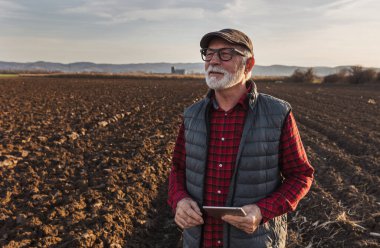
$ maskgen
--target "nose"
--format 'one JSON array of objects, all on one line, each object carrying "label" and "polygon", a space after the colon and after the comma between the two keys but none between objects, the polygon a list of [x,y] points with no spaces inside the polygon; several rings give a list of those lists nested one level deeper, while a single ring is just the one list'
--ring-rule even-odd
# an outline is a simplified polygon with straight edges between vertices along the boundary
[{"label": "nose", "polygon": [[220,60],[221,62],[219,55],[217,51],[216,53],[214,53],[210,61],[208,62],[211,64],[220,64]]}]

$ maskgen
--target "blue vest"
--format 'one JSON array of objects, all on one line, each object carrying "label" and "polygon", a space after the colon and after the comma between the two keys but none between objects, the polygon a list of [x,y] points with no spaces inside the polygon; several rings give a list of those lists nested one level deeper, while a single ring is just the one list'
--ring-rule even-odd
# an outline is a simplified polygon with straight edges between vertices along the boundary
[{"label": "blue vest", "polygon": [[[291,109],[290,105],[286,102],[265,94],[257,93],[254,81],[247,81],[253,84],[252,91],[248,94],[249,100],[249,107],[246,117],[233,173],[225,206],[242,206],[254,203],[266,197],[278,188],[282,181],[281,171],[278,163],[280,139],[283,125]],[[184,114],[186,161],[186,183],[187,191],[200,207],[203,205],[204,187],[204,180],[207,164],[209,133],[209,109],[212,105],[209,92],[206,98],[194,104],[185,110]],[[253,247],[285,247],[287,227],[286,214],[273,219],[262,225],[252,234],[248,234],[226,223],[224,227],[224,235],[223,239],[224,247],[238,248]],[[200,247],[202,238],[202,226],[185,229],[183,233],[184,247]]]}]

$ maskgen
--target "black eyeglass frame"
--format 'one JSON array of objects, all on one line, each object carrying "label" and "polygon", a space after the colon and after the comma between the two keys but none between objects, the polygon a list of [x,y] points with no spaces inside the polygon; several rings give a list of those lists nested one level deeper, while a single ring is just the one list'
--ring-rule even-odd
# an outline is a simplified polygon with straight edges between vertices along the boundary
[{"label": "black eyeglass frame", "polygon": [[[247,56],[242,52],[240,51],[235,48],[222,48],[218,49],[206,48],[202,48],[201,50],[200,48],[201,57],[203,61],[210,62],[216,53],[217,53],[220,60],[224,61],[228,61],[232,59],[234,55],[238,54],[244,57]],[[226,53],[230,56],[227,58],[223,57],[221,54],[222,51],[230,51]],[[208,59],[206,59],[206,52],[211,50],[213,52],[208,56],[212,56]]]}]

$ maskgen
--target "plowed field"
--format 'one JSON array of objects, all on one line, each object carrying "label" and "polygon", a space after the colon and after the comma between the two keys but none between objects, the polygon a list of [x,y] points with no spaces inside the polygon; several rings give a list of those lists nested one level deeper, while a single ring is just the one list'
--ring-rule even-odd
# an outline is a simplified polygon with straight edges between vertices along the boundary
[{"label": "plowed field", "polygon": [[[0,79],[0,247],[176,247],[180,234],[173,221],[173,217],[166,203],[167,183],[172,151],[184,108],[204,95],[207,89],[202,79],[154,78],[128,78],[120,79],[22,77]],[[380,85],[342,85],[258,84],[259,91],[290,101],[292,105],[309,158],[316,171],[312,189],[295,212],[289,214],[290,223],[287,247],[380,247],[380,181]]]}]

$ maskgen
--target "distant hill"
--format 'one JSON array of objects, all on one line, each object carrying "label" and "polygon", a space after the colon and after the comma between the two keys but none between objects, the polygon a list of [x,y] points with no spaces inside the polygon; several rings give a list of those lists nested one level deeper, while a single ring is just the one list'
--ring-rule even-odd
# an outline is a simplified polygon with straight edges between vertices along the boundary
[{"label": "distant hill", "polygon": [[[55,71],[71,73],[84,72],[115,73],[145,72],[148,73],[170,73],[172,65],[173,66],[178,69],[185,69],[187,73],[203,73],[204,67],[204,63],[151,63],[129,64],[99,64],[88,62],[80,62],[65,64],[40,61],[27,63],[7,62],[0,62],[0,71]],[[294,66],[278,65],[264,66],[256,65],[253,70],[253,75],[260,76],[290,76],[297,68],[306,69],[309,67]],[[324,76],[335,73],[344,68],[348,68],[350,66],[339,66],[337,67],[314,67],[315,73],[319,76]],[[372,68],[378,71],[380,71],[380,68]]]}]

